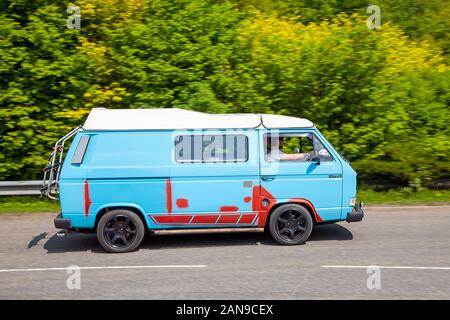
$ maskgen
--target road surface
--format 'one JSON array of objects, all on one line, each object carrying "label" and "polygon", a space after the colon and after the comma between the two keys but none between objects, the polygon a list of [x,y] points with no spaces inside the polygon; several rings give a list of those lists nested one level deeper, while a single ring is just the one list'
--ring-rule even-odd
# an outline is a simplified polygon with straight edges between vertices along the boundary
[{"label": "road surface", "polygon": [[[138,251],[124,254],[105,254],[98,244],[95,235],[72,234],[64,238],[56,237],[52,221],[55,214],[0,214],[0,299],[264,299],[450,299],[450,206],[425,207],[367,207],[365,219],[361,222],[349,224],[344,222],[316,227],[306,245],[298,246],[280,246],[260,232],[205,234],[158,235],[146,238]],[[73,265],[81,267],[79,281],[74,277],[77,273],[68,273],[67,268]]]}]

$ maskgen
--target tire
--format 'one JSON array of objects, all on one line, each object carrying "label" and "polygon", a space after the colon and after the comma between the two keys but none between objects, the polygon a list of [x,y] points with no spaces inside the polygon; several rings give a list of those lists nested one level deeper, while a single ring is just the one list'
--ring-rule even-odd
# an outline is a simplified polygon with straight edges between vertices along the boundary
[{"label": "tire", "polygon": [[98,241],[105,251],[112,253],[119,253],[130,252],[136,250],[144,238],[145,232],[144,224],[139,216],[135,213],[131,211],[122,209],[112,210],[101,217],[96,230]]},{"label": "tire", "polygon": [[302,206],[297,204],[286,204],[275,209],[270,216],[269,225],[270,234],[275,241],[283,245],[293,245],[304,244],[311,234],[313,227],[313,220],[308,210]]}]

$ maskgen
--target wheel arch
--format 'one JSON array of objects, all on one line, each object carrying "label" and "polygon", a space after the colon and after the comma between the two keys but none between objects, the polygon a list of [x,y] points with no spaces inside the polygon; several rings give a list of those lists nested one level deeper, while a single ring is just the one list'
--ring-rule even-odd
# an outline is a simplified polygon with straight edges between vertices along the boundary
[{"label": "wheel arch", "polygon": [[270,220],[270,217],[274,210],[284,205],[291,204],[297,204],[303,206],[309,213],[315,224],[319,223],[324,222],[323,220],[317,212],[314,206],[309,200],[301,198],[296,198],[294,199],[289,199],[289,200],[277,203],[271,207],[268,215],[266,221],[265,226],[267,226]]},{"label": "wheel arch", "polygon": [[102,216],[108,212],[119,209],[128,210],[133,212],[139,216],[143,223],[146,228],[147,229],[148,229],[148,225],[146,220],[145,217],[145,212],[142,207],[139,206],[134,204],[124,203],[110,203],[112,204],[107,204],[100,207],[97,211],[96,217],[95,218],[94,229],[96,230],[99,222]]}]

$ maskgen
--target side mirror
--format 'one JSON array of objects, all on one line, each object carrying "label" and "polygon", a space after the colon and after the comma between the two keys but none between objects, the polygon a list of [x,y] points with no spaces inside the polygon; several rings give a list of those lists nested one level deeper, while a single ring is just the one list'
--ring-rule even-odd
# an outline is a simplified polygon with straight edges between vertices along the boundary
[{"label": "side mirror", "polygon": [[313,161],[317,166],[320,165],[320,158],[316,155],[311,159],[312,163]]}]

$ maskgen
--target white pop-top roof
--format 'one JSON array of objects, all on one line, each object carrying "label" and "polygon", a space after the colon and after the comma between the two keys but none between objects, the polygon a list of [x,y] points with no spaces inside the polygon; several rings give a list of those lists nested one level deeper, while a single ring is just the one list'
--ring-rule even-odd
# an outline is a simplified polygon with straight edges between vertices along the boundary
[{"label": "white pop-top roof", "polygon": [[153,130],[176,129],[225,129],[230,128],[243,129],[263,127],[270,128],[297,128],[314,127],[313,123],[308,120],[289,116],[266,114],[211,114],[175,108],[147,109],[117,109],[93,108],[83,126],[83,130]]}]

